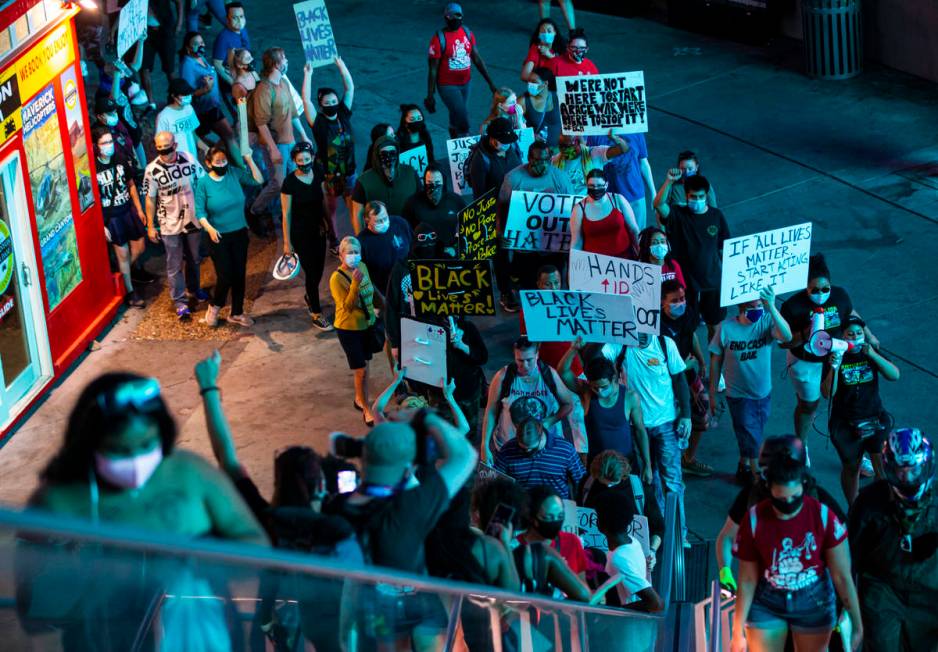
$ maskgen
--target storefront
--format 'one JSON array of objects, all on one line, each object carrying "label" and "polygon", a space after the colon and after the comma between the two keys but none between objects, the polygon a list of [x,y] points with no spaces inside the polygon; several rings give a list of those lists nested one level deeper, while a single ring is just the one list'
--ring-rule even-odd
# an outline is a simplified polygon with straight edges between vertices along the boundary
[{"label": "storefront", "polygon": [[74,19],[80,7],[56,0],[20,0],[0,5],[0,431],[6,433],[16,421],[86,347],[114,316],[121,299],[109,262],[94,174],[84,86],[80,69]]}]

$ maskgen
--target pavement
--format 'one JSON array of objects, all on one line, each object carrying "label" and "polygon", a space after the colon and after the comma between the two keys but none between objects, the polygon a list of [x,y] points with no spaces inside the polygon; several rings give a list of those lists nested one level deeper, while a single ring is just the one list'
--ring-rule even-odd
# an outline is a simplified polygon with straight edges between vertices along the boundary
[{"label": "pavement", "polygon": [[[847,287],[857,308],[901,369],[901,381],[881,387],[885,404],[900,424],[915,424],[929,431],[938,413],[935,325],[938,288],[933,239],[938,231],[938,96],[932,83],[875,66],[847,82],[814,81],[803,76],[801,45],[784,39],[761,49],[672,29],[659,22],[578,12],[577,22],[590,35],[590,56],[604,72],[644,69],[650,108],[648,145],[656,182],[661,182],[679,150],[692,149],[702,157],[702,171],[713,183],[732,232],[737,235],[808,221],[814,222],[813,251],[826,253],[836,284]],[[359,413],[352,409],[352,380],[335,336],[312,331],[303,304],[300,282],[268,282],[252,307],[257,325],[238,339],[217,341],[135,340],[132,336],[140,311],[125,312],[91,353],[87,354],[0,449],[0,502],[21,506],[36,486],[38,472],[60,444],[69,411],[85,383],[103,371],[125,369],[157,376],[180,427],[179,445],[211,456],[192,365],[218,346],[224,359],[220,384],[242,462],[266,495],[271,494],[274,451],[299,442],[324,450],[329,431],[365,432]],[[356,82],[355,109],[359,161],[363,161],[370,127],[379,122],[398,123],[398,104],[419,101],[425,96],[427,42],[441,24],[441,1],[403,0],[394,3],[330,0],[328,4],[338,47]],[[496,83],[523,89],[518,77],[529,34],[537,19],[535,4],[480,0],[463,3],[467,19]],[[737,455],[728,415],[703,439],[698,456],[719,470],[711,479],[687,479],[686,511],[692,536],[713,539],[737,490],[732,479]],[[299,82],[303,56],[289,1],[246,2],[256,58],[266,46],[286,48],[294,82]],[[775,352],[770,433],[791,433],[794,395],[784,373],[784,354]],[[510,342],[517,334],[517,316],[479,319],[490,348],[489,374],[510,359]],[[839,461],[823,437],[815,432],[810,439],[813,470],[823,484],[839,497]],[[484,83],[475,82],[469,110],[473,123],[480,123],[489,108]],[[445,158],[446,114],[427,115],[439,156]],[[378,395],[391,376],[383,358],[372,363],[372,396]],[[339,77],[331,67],[316,69],[314,84],[339,86]],[[328,298],[328,269],[321,296]],[[816,429],[827,432],[823,417]]]}]

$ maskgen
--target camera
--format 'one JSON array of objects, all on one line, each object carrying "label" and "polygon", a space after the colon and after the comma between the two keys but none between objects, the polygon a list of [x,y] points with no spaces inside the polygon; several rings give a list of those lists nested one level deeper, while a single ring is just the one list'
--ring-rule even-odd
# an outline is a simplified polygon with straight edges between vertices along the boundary
[{"label": "camera", "polygon": [[337,432],[330,433],[330,447],[332,455],[345,459],[357,459],[362,457],[364,449],[364,440]]}]

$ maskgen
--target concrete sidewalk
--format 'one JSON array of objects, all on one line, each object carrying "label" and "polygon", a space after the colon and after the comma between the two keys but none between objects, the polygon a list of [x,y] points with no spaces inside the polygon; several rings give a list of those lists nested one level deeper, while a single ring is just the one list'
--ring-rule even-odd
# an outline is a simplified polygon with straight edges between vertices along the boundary
[{"label": "concrete sidewalk", "polygon": [[[800,45],[782,42],[769,49],[757,49],[674,30],[655,22],[578,13],[577,21],[591,37],[590,55],[602,72],[644,69],[650,106],[649,157],[659,183],[681,149],[693,149],[702,157],[702,170],[714,184],[734,235],[811,220],[815,225],[813,250],[826,252],[836,283],[848,287],[856,306],[901,368],[902,380],[882,388],[885,404],[901,424],[916,424],[928,430],[938,413],[933,397],[938,389],[935,337],[937,274],[932,243],[938,232],[938,134],[935,85],[887,70],[874,68],[852,82],[809,81],[801,72]],[[317,334],[309,327],[299,283],[270,282],[254,304],[257,326],[238,341],[219,342],[224,359],[221,387],[243,462],[264,493],[271,493],[273,452],[284,445],[303,443],[324,449],[330,430],[365,431],[352,405],[352,381],[334,334]],[[180,445],[211,455],[191,367],[214,347],[210,342],[132,341],[134,314],[128,313],[0,450],[0,501],[21,505],[35,486],[37,472],[59,445],[69,410],[82,387],[102,370],[127,369],[158,376],[180,425]],[[427,42],[441,24],[442,2],[422,0],[385,3],[331,0],[329,6],[340,52],[356,78],[355,113],[359,160],[363,163],[370,127],[379,122],[398,123],[398,103],[419,103],[425,94]],[[472,29],[497,84],[522,89],[518,76],[536,14],[535,4],[480,1],[464,3],[467,25]],[[714,537],[737,490],[730,476],[735,471],[736,445],[727,415],[701,445],[699,456],[721,472],[709,480],[689,479],[686,501],[690,530],[704,538]],[[299,81],[302,57],[290,2],[275,0],[246,6],[257,59],[264,48],[279,44],[287,49],[293,81]],[[790,433],[794,397],[784,373],[784,356],[777,353],[770,433]],[[489,342],[492,371],[510,359],[509,343],[517,333],[517,316],[478,320]],[[838,458],[818,435],[810,444],[815,474],[839,497]],[[473,84],[471,118],[474,125],[485,117],[490,102],[483,82]],[[438,157],[445,157],[446,115],[442,110],[429,117]],[[375,360],[371,394],[376,395],[390,378],[385,360]],[[340,86],[334,69],[317,69],[314,84]],[[826,433],[825,417],[816,426]]]}]

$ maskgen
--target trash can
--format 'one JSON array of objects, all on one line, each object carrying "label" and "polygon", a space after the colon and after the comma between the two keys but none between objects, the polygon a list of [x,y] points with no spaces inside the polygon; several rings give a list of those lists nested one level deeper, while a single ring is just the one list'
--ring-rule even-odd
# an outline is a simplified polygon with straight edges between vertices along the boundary
[{"label": "trash can", "polygon": [[807,73],[811,77],[828,80],[842,80],[852,78],[862,71],[862,35],[860,9],[860,2],[856,0],[802,0],[803,32]]}]

